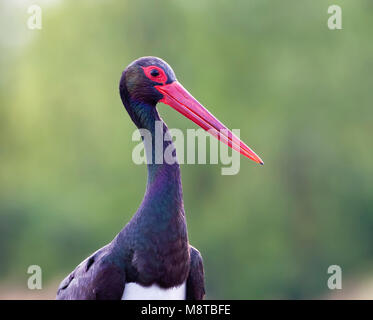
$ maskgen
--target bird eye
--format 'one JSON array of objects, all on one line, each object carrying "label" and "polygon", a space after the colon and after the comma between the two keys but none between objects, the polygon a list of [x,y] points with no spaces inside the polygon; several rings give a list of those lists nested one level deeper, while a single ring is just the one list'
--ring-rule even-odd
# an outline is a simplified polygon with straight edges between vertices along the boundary
[{"label": "bird eye", "polygon": [[150,73],[151,75],[151,76],[155,77],[159,76],[159,71],[156,69],[152,69]]},{"label": "bird eye", "polygon": [[168,78],[164,70],[161,68],[157,66],[148,66],[146,67],[142,67],[146,77],[150,79],[151,81],[164,84],[167,82]]}]

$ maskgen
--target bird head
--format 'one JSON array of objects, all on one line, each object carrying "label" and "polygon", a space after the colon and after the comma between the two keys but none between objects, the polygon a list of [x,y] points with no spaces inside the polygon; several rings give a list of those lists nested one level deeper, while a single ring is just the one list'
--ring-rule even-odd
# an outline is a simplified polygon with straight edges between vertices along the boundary
[{"label": "bird head", "polygon": [[250,159],[258,163],[263,164],[259,156],[237,137],[224,125],[194,98],[177,80],[174,72],[170,66],[160,58],[154,57],[142,57],[129,64],[123,73],[120,82],[120,95],[125,106],[132,119],[136,122],[136,114],[134,114],[133,105],[154,108],[158,102],[162,102],[168,105],[195,123],[221,141]]}]

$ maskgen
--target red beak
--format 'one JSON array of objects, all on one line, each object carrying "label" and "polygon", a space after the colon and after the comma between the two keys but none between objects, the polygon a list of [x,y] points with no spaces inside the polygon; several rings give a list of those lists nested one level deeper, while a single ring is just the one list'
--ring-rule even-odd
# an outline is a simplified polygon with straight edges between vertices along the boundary
[{"label": "red beak", "polygon": [[176,80],[170,84],[155,86],[156,89],[163,94],[163,98],[160,101],[170,106],[191,120],[202,128],[233,149],[239,152],[248,158],[260,164],[264,164],[260,157],[244,143],[238,138],[225,126],[206,109],[178,82]]}]

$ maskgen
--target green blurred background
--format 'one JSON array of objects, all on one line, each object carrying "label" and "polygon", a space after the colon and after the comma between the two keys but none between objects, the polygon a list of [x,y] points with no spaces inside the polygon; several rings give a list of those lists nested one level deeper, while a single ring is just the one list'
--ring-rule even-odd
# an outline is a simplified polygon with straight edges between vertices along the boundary
[{"label": "green blurred background", "polygon": [[[333,298],[337,295],[327,288],[327,267],[337,263],[343,270],[343,290],[336,297],[373,297],[373,147],[372,73],[373,69],[373,0],[254,0],[224,1],[220,0],[50,1],[0,0],[0,298],[53,298],[59,281],[89,254],[110,241],[130,219],[143,198],[146,179],[146,167],[133,164],[131,154],[136,142],[131,141],[134,126],[123,107],[118,92],[119,77],[126,65],[140,56],[153,55],[164,59],[172,66],[183,85],[229,127],[241,129],[241,138],[263,158],[266,164],[262,167],[242,157],[239,175],[221,176],[221,165],[181,165],[185,206],[191,243],[200,250],[204,258],[208,298],[226,299],[299,298]],[[161,103],[158,108],[170,128],[197,128],[194,124]],[[41,265],[43,272],[43,291],[27,290],[27,267],[33,264]],[[339,4],[343,11],[343,30],[330,31],[327,26],[328,5]],[[29,30],[27,9],[30,4],[39,4],[43,11],[42,30]]]}]

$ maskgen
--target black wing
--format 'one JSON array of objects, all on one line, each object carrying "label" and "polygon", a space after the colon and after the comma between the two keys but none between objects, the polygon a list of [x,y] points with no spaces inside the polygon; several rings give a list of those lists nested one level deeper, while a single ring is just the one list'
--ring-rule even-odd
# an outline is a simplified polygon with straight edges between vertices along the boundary
[{"label": "black wing", "polygon": [[202,257],[199,251],[190,245],[191,264],[187,281],[186,296],[186,300],[203,300],[205,295],[204,274]]},{"label": "black wing", "polygon": [[97,251],[78,265],[76,269],[62,281],[58,289],[56,300],[120,300],[122,296],[125,284],[125,272],[123,268],[119,268],[110,258],[109,251],[110,246],[108,245]]}]

